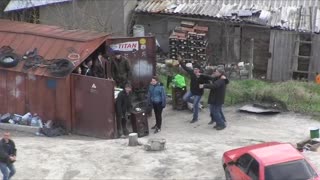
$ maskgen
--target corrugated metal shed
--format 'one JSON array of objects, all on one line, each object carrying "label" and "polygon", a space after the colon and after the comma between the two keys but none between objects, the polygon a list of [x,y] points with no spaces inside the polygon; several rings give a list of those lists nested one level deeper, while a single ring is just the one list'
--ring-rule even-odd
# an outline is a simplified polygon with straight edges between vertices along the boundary
[{"label": "corrugated metal shed", "polygon": [[[212,18],[217,18],[221,20],[229,20],[237,22],[243,21],[267,26],[276,27],[287,30],[295,30],[298,28],[299,31],[316,32],[320,32],[320,17],[319,0],[284,0],[280,1],[276,0],[142,0],[136,8],[135,12],[155,13],[200,16]],[[299,15],[301,11],[302,16]]]},{"label": "corrugated metal shed", "polygon": [[[60,27],[19,22],[4,20],[0,20],[0,47],[5,46],[9,46],[14,49],[14,53],[21,55],[25,54],[27,50],[28,51],[37,48],[38,54],[47,60],[62,58],[67,59],[70,53],[77,53],[80,55],[80,59],[72,62],[77,66],[89,56],[93,52],[101,45],[106,41],[108,35],[104,33],[80,30],[66,30]],[[36,75],[45,76],[51,76],[46,68],[38,68],[33,71],[27,73],[32,73]],[[10,71],[23,72],[23,66],[24,62],[20,62],[16,67],[12,68],[4,68]]]},{"label": "corrugated metal shed", "polygon": [[4,11],[6,12],[11,11],[24,9],[34,7],[42,6],[51,4],[64,2],[71,1],[73,0],[11,0],[6,7]]}]

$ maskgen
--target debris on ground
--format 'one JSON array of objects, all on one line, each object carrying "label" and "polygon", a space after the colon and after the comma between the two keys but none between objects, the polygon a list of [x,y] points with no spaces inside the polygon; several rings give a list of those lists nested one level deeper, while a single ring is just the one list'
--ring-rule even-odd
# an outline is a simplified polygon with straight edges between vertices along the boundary
[{"label": "debris on ground", "polygon": [[165,144],[166,144],[166,140],[162,138],[152,138],[154,139],[149,139],[147,144],[144,145],[144,149],[147,151],[162,151],[166,149]]},{"label": "debris on ground", "polygon": [[251,104],[243,106],[239,109],[242,112],[254,113],[259,114],[273,114],[280,113],[281,111],[277,109],[264,106],[256,104]]},{"label": "debris on ground", "polygon": [[307,139],[305,139],[297,143],[297,149],[300,151],[309,151],[320,152],[320,139],[318,138],[312,138],[314,139],[309,138]]},{"label": "debris on ground", "polygon": [[68,134],[67,133],[65,129],[65,128],[60,125],[56,124],[51,120],[49,120],[45,123],[44,124],[40,116],[36,113],[33,114],[33,115],[29,112],[23,115],[7,113],[3,115],[0,115],[0,123],[4,123],[16,125],[29,126],[36,127],[40,128],[39,132],[36,133],[36,135],[44,135],[50,137],[54,137],[64,135]]}]

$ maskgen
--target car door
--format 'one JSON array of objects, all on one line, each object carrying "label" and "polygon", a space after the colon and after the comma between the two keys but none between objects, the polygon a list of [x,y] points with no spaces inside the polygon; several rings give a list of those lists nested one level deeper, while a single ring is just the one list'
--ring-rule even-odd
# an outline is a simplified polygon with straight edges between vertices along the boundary
[{"label": "car door", "polygon": [[251,180],[247,173],[251,162],[254,159],[249,154],[245,154],[241,156],[240,156],[236,162],[235,165],[230,166],[229,169],[232,179],[237,180]]}]

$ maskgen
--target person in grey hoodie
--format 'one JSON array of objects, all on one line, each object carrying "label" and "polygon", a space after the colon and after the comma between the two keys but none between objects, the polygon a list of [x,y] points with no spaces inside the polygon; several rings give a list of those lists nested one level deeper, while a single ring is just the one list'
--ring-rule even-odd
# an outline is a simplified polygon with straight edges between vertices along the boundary
[{"label": "person in grey hoodie", "polygon": [[166,95],[164,86],[160,83],[157,77],[153,77],[150,84],[148,92],[148,102],[149,106],[152,106],[154,110],[156,120],[156,124],[150,129],[155,129],[155,132],[153,133],[157,133],[160,132],[162,123],[162,112],[166,105]]}]

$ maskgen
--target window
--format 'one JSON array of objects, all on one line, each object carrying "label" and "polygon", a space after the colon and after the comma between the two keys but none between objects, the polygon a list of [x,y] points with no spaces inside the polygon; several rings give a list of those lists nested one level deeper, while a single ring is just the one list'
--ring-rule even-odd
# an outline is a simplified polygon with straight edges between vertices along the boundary
[{"label": "window", "polygon": [[283,163],[269,166],[266,167],[265,172],[265,179],[268,180],[295,180],[310,179],[317,176],[316,172],[312,169],[308,163],[303,159],[304,160],[300,160],[288,162]]},{"label": "window", "polygon": [[259,163],[254,159],[252,159],[248,172],[248,176],[252,178],[252,180],[258,180],[259,178]]},{"label": "window", "polygon": [[242,171],[246,173],[248,167],[250,163],[253,158],[248,154],[245,154],[241,156],[237,161],[237,165]]}]

